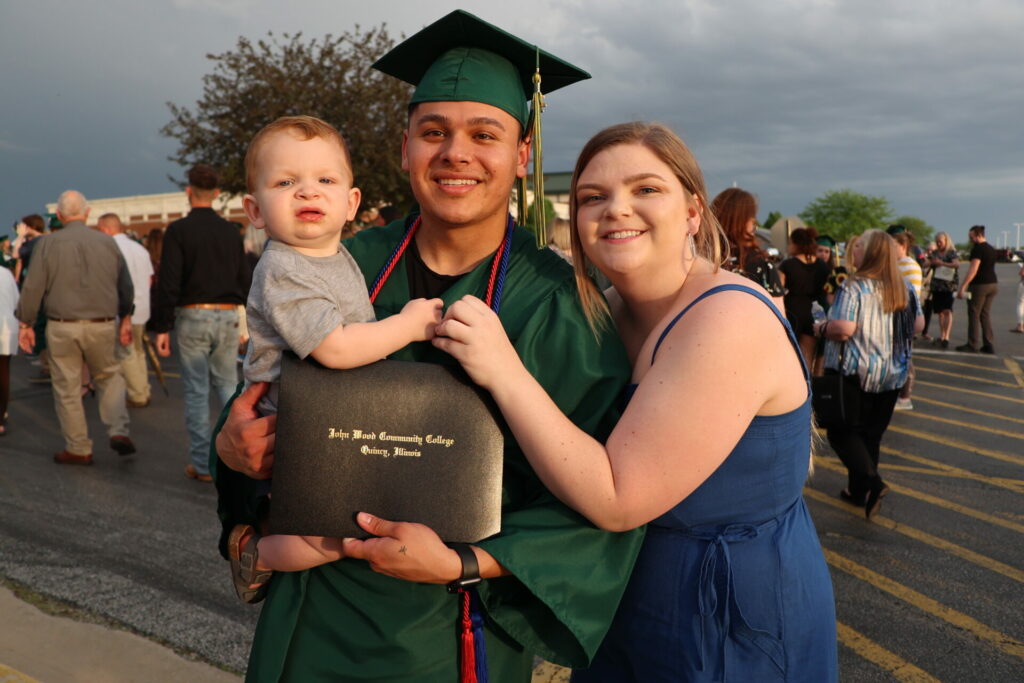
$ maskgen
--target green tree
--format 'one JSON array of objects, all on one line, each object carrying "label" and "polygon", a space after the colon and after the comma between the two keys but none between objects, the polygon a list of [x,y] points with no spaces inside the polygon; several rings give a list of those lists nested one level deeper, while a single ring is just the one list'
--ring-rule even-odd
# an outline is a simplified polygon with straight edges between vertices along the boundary
[{"label": "green tree", "polygon": [[845,241],[848,237],[875,228],[885,228],[890,222],[892,211],[887,198],[867,196],[848,189],[842,190],[830,190],[807,205],[803,211],[798,214],[801,219],[817,228],[818,232],[828,234],[838,241]]},{"label": "green tree", "polygon": [[935,228],[922,219],[912,216],[900,216],[892,221],[892,223],[904,225],[908,231],[913,234],[918,245],[925,246],[931,241],[936,231]]},{"label": "green tree", "polygon": [[780,219],[784,216],[778,211],[771,211],[768,215],[764,222],[762,222],[759,226],[768,229],[769,229]]},{"label": "green tree", "polygon": [[[554,206],[551,200],[544,196],[543,201],[543,206],[545,221],[545,225],[548,226],[548,233],[550,236],[550,230],[556,214]],[[526,224],[523,226],[536,233],[536,226],[537,200],[536,199],[528,206]]]},{"label": "green tree", "polygon": [[168,102],[173,119],[159,131],[179,142],[179,149],[169,159],[187,168],[201,161],[220,169],[222,190],[231,194],[245,193],[244,157],[249,140],[260,128],[281,116],[305,114],[318,117],[337,127],[349,144],[356,185],[362,189],[364,207],[388,202],[403,207],[410,202],[410,190],[400,165],[401,132],[406,128],[410,87],[369,67],[395,44],[383,24],[362,32],[358,24],[351,32],[305,41],[300,34],[282,34],[280,40],[272,33],[255,42],[241,36],[233,50],[206,56],[213,64],[212,72],[203,76],[203,92],[193,109]]}]

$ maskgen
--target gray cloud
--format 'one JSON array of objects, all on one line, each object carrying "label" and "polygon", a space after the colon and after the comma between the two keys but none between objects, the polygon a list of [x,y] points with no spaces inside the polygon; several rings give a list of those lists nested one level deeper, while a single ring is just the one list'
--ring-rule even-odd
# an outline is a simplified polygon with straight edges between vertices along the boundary
[{"label": "gray cloud", "polygon": [[[917,215],[962,240],[969,225],[981,221],[996,231],[1024,218],[1020,95],[1024,81],[1024,5],[1014,0],[992,0],[970,3],[850,1],[649,1],[641,4],[596,0],[523,0],[517,3],[465,2],[464,7],[591,71],[593,80],[550,95],[545,138],[546,168],[567,171],[585,140],[604,125],[635,118],[662,120],[681,132],[701,162],[713,193],[735,182],[759,194],[764,209],[795,213],[825,190],[845,188],[887,196],[897,212]],[[182,173],[165,160],[175,145],[157,134],[168,118],[166,100],[188,105],[200,95],[206,53],[230,50],[239,35],[258,38],[270,30],[314,36],[387,21],[392,32],[410,34],[452,8],[408,2],[352,3],[310,0],[296,7],[267,2],[177,0],[141,3],[119,0],[96,7],[41,0],[31,3],[6,3],[0,13],[0,89],[6,100],[0,123],[0,218],[11,222],[75,184],[90,197],[168,191],[167,175]]]}]

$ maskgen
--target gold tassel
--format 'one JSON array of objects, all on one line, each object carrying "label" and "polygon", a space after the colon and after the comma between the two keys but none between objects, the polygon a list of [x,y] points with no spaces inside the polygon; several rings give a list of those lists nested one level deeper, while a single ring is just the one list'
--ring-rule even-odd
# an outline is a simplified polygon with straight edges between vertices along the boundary
[{"label": "gold tassel", "polygon": [[527,187],[527,178],[526,175],[517,179],[517,224],[521,226],[526,226],[528,218]]},{"label": "gold tassel", "polygon": [[539,64],[539,49],[536,55],[536,70],[533,76],[534,90],[532,98],[531,136],[533,141],[533,186],[535,210],[535,225],[537,244],[538,248],[544,248],[547,244],[546,220],[543,169],[543,158],[541,128],[541,113],[546,105],[541,90],[541,78]]}]

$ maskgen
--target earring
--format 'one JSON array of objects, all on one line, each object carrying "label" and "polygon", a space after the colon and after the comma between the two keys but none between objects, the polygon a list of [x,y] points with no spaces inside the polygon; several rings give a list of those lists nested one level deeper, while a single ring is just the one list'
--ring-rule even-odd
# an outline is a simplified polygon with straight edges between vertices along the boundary
[{"label": "earring", "polygon": [[691,259],[697,258],[697,251],[693,233],[690,233],[688,237],[688,243],[691,254]]}]

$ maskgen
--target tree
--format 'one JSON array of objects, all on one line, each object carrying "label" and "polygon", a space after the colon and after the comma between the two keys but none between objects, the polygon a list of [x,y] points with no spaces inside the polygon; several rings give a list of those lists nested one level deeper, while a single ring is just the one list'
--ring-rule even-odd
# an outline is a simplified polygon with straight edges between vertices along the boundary
[{"label": "tree", "polygon": [[186,168],[203,161],[220,169],[222,190],[230,194],[245,193],[244,155],[249,141],[258,130],[280,116],[305,114],[318,117],[337,127],[349,144],[356,185],[362,189],[364,207],[386,203],[404,207],[410,200],[410,190],[400,165],[401,133],[406,127],[410,87],[369,67],[395,44],[383,25],[363,31],[357,25],[351,32],[304,41],[301,34],[282,34],[280,42],[272,32],[255,43],[241,36],[233,50],[206,56],[214,65],[211,73],[203,76],[203,93],[193,110],[168,102],[173,118],[159,132],[180,142],[180,147],[169,159]]},{"label": "tree", "polygon": [[764,222],[760,224],[760,228],[761,227],[769,229],[780,219],[784,217],[779,211],[771,211],[768,215]]},{"label": "tree", "polygon": [[806,223],[815,227],[819,233],[827,234],[841,242],[852,236],[874,228],[886,228],[890,221],[892,210],[887,199],[883,197],[867,196],[848,189],[842,190],[831,190],[813,201],[798,215]]},{"label": "tree", "polygon": [[912,216],[900,216],[893,221],[894,224],[900,224],[906,227],[906,229],[914,235],[917,244],[923,247],[927,245],[931,240],[936,231],[935,228],[922,219]]},{"label": "tree", "polygon": [[[550,235],[551,226],[556,215],[554,205],[550,199],[543,197],[543,208],[546,227],[547,226],[548,235]],[[527,219],[524,227],[535,233],[537,230],[537,198],[529,205],[527,212]]]}]

